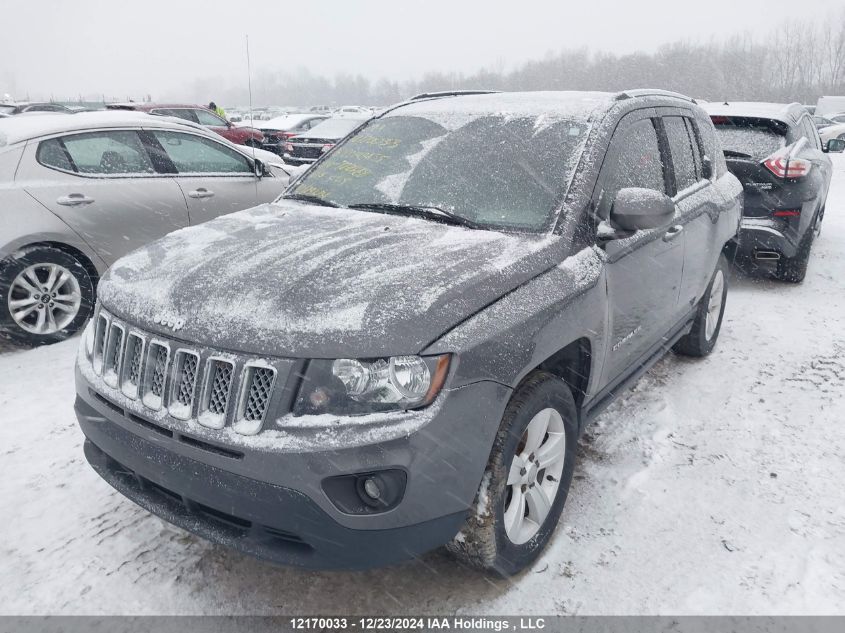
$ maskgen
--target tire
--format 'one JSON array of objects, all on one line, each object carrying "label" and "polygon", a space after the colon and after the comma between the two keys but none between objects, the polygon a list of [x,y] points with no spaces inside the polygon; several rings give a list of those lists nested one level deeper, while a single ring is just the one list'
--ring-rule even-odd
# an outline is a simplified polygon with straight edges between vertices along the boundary
[{"label": "tire", "polygon": [[779,280],[791,283],[800,283],[804,280],[807,270],[813,242],[815,235],[814,227],[810,227],[806,232],[799,246],[798,251],[794,257],[789,258],[785,257],[781,257],[778,261],[776,276]]},{"label": "tire", "polygon": [[820,236],[822,228],[822,224],[824,216],[825,209],[823,206],[818,212],[813,225],[814,238],[818,238]]},{"label": "tire", "polygon": [[[550,539],[557,525],[566,500],[574,469],[578,434],[576,408],[571,391],[561,379],[546,372],[538,372],[531,375],[513,395],[507,407],[493,446],[489,460],[471,511],[460,533],[446,547],[457,558],[475,568],[495,572],[506,577],[520,572],[536,559]],[[527,430],[532,420],[536,425],[534,434],[540,441],[538,455],[529,454],[534,460],[542,459],[540,452],[546,447],[546,454],[556,456],[556,460],[545,468],[537,468],[536,460],[529,468],[518,468],[528,454],[527,440],[532,439]],[[510,532],[505,523],[507,517],[513,526],[521,511],[523,530]],[[539,522],[539,528],[531,519],[542,505],[548,508],[547,514]],[[515,483],[509,486],[508,479],[511,472],[525,481],[534,481],[533,485]],[[548,417],[547,428],[555,430],[541,436],[535,430],[542,429],[543,415]],[[548,504],[537,504],[541,497],[547,500]],[[522,505],[517,499],[524,499],[524,509],[520,511]],[[550,497],[549,488],[556,488]],[[506,504],[512,511],[506,514]]]},{"label": "tire", "polygon": [[[66,252],[50,247],[38,246],[24,249],[4,260],[0,266],[0,335],[19,343],[32,346],[55,343],[67,339],[81,328],[92,313],[95,299],[95,284],[87,268],[78,260]],[[49,282],[53,285],[48,299],[44,290]],[[18,319],[13,316],[12,311],[17,311]],[[53,299],[53,295],[57,296],[60,300]]]},{"label": "tire", "polygon": [[672,349],[678,354],[695,357],[703,357],[708,355],[714,348],[720,332],[727,297],[729,264],[724,255],[720,255],[716,267],[706,291],[698,305],[695,318],[690,332],[676,342]]}]

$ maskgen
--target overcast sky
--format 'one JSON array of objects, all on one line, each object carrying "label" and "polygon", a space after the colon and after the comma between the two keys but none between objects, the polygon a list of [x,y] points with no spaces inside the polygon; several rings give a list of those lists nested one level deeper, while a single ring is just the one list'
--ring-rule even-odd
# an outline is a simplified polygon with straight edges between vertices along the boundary
[{"label": "overcast sky", "polygon": [[369,78],[411,79],[433,70],[470,72],[483,67],[511,67],[562,49],[582,47],[620,53],[654,49],[662,43],[684,39],[704,40],[742,32],[764,35],[799,6],[811,18],[840,7],[840,0],[717,0],[686,2],[678,0],[357,0],[254,0],[250,2],[209,0],[2,0],[2,33],[0,37],[0,96],[7,91],[17,98],[66,98],[84,95],[178,97],[181,88],[198,79],[213,78],[246,84],[245,35],[249,35],[253,73],[305,67],[317,74],[360,73]]}]

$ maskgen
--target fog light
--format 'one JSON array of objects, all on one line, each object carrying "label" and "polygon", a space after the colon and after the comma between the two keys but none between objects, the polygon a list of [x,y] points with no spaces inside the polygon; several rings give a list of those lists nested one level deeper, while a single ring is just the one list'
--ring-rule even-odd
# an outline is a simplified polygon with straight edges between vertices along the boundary
[{"label": "fog light", "polygon": [[368,496],[374,500],[380,499],[381,495],[381,489],[379,485],[375,479],[371,478],[366,478],[363,485],[364,491]]}]

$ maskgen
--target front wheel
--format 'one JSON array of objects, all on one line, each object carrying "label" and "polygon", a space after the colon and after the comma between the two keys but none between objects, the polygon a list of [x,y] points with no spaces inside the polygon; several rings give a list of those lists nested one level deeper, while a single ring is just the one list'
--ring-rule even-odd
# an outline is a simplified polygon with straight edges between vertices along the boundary
[{"label": "front wheel", "polygon": [[516,574],[536,559],[553,534],[564,506],[574,469],[577,439],[577,417],[572,392],[560,378],[544,372],[537,372],[527,379],[514,395],[507,407],[471,512],[462,530],[447,547],[456,557],[476,568],[495,571],[504,576]]},{"label": "front wheel", "polygon": [[729,265],[724,255],[720,255],[717,265],[706,291],[699,303],[690,332],[676,342],[673,349],[676,353],[689,356],[700,357],[708,355],[715,346],[720,331],[725,307],[728,288],[728,275]]},{"label": "front wheel", "polygon": [[51,247],[41,246],[25,249],[0,264],[0,330],[11,340],[28,345],[40,345],[58,342],[67,338],[80,329],[92,312],[94,303],[95,287],[91,276],[84,265],[68,253]]}]

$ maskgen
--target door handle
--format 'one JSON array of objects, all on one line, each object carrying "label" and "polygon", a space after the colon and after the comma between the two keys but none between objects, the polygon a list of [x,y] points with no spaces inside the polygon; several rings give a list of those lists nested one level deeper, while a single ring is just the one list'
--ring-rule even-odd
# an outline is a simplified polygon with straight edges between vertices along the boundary
[{"label": "door handle", "polygon": [[204,188],[199,188],[195,190],[188,193],[188,196],[195,199],[200,199],[212,197],[215,195],[213,191],[210,191]]},{"label": "door handle", "polygon": [[667,230],[662,239],[665,242],[670,242],[677,238],[683,231],[683,225],[674,225]]},{"label": "door handle", "polygon": [[95,200],[80,193],[73,193],[66,196],[61,196],[56,200],[57,204],[65,206],[80,206],[93,203]]}]

